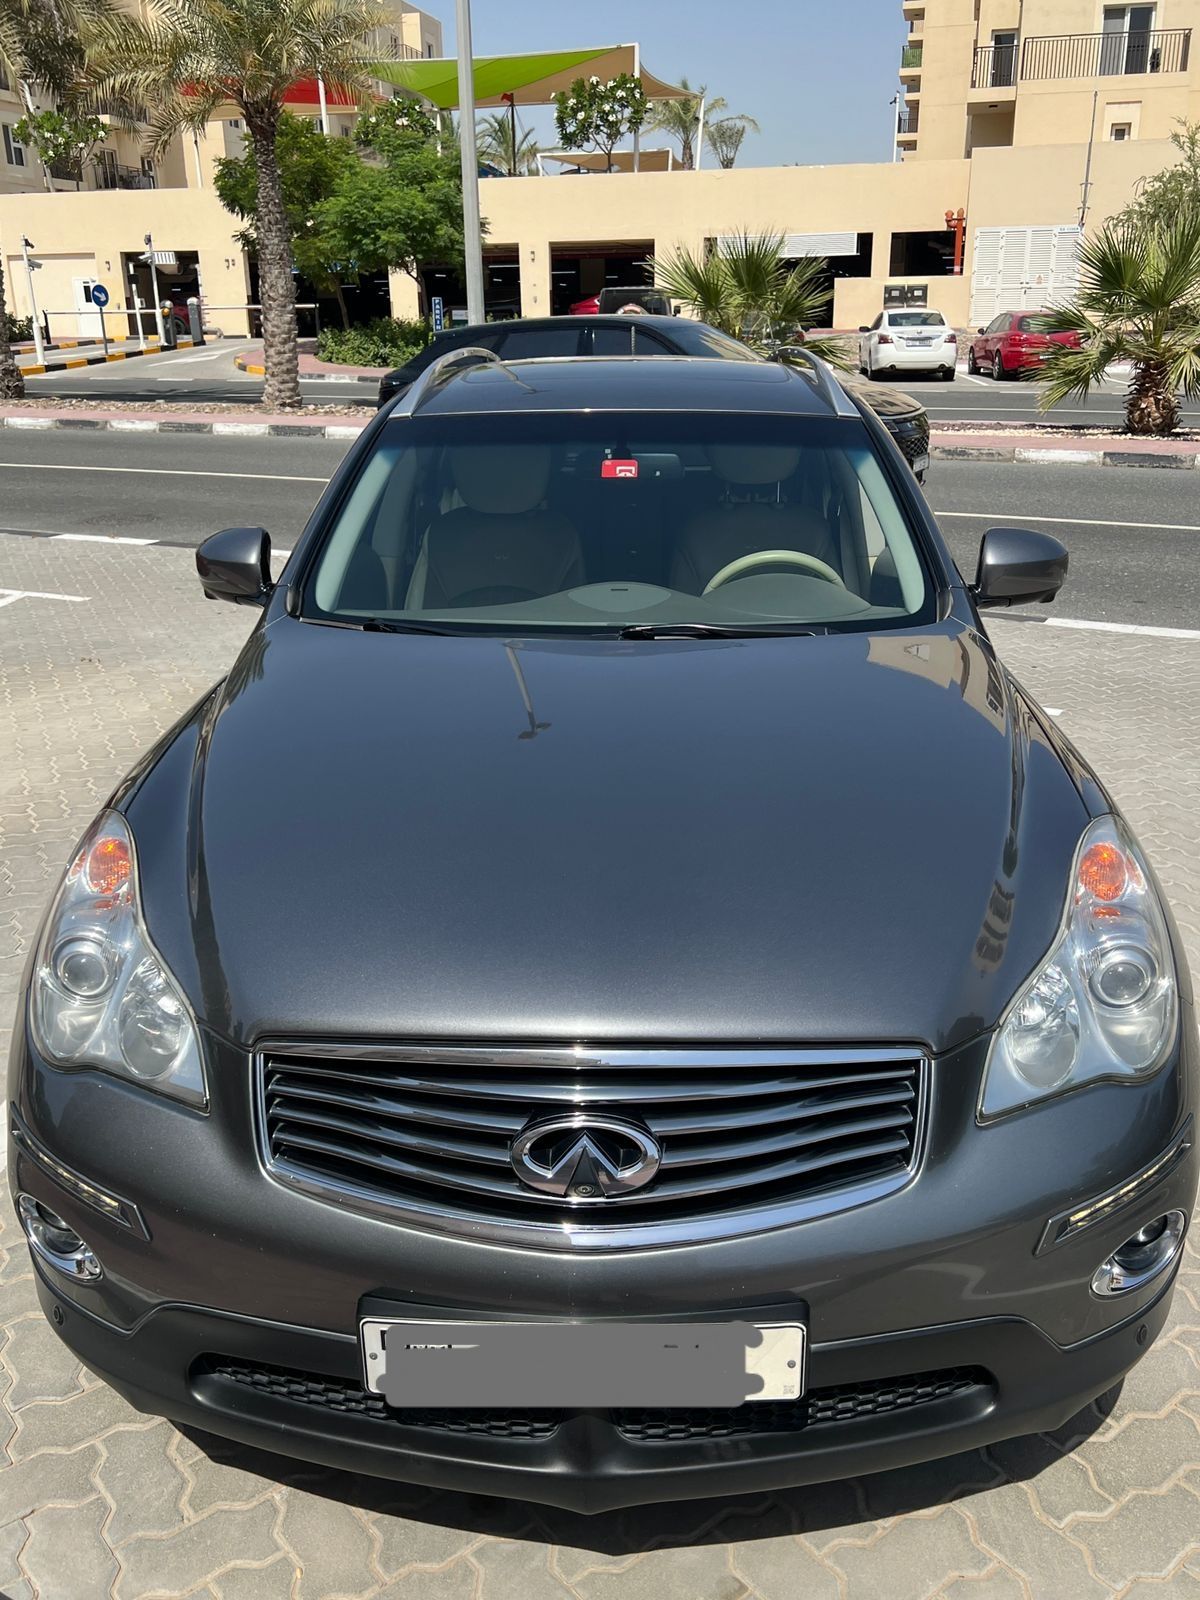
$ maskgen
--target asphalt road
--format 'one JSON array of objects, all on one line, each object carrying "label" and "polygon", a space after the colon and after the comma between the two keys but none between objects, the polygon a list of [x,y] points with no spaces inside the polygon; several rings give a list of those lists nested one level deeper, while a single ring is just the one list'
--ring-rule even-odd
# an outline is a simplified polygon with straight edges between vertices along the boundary
[{"label": "asphalt road", "polygon": [[[236,341],[89,368],[59,372],[26,380],[29,394],[41,397],[209,403],[258,403],[263,380],[236,370],[233,358],[245,344]],[[1045,420],[1038,408],[1039,386],[1015,381],[996,382],[989,377],[970,377],[962,369],[954,382],[911,375],[879,381],[910,392],[925,404],[932,422],[1025,421]],[[1086,403],[1071,402],[1056,409],[1054,417],[1066,425],[1089,424],[1118,425],[1122,422],[1125,380],[1117,376],[1096,390]],[[332,378],[303,378],[300,385],[305,399],[374,406],[375,384]],[[1184,418],[1200,426],[1200,405],[1184,405]],[[48,358],[59,363],[80,353],[66,350]]]},{"label": "asphalt road", "polygon": [[[265,525],[279,547],[290,547],[348,445],[337,441],[173,435],[118,435],[0,431],[0,529],[194,543],[228,525]],[[992,524],[1027,524],[1053,533],[1068,545],[1072,558],[1070,578],[1052,613],[1036,607],[1036,614],[1138,626],[1200,629],[1200,487],[1193,473],[1152,470],[938,462],[931,473],[927,491],[961,570],[972,575],[980,536]]]},{"label": "asphalt road", "polygon": [[[245,341],[220,342],[195,350],[181,350],[71,370],[64,369],[25,379],[27,392],[33,398],[172,402],[257,404],[260,399],[264,380],[236,369],[233,358],[246,347]],[[342,378],[302,378],[300,387],[306,400],[374,405],[376,385]],[[65,361],[98,351],[65,350],[47,353],[47,362],[61,368]]]}]

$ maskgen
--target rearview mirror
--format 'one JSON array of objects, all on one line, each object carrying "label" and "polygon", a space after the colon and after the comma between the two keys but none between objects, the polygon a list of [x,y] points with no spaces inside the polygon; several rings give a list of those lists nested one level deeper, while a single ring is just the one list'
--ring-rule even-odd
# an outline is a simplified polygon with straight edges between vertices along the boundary
[{"label": "rearview mirror", "polygon": [[1025,529],[997,527],[987,530],[981,541],[976,579],[971,591],[979,608],[1051,602],[1067,577],[1069,553],[1058,540],[1046,534]]},{"label": "rearview mirror", "polygon": [[264,605],[273,588],[270,572],[271,535],[261,527],[226,529],[211,536],[196,550],[196,566],[206,598],[223,599],[233,603]]}]

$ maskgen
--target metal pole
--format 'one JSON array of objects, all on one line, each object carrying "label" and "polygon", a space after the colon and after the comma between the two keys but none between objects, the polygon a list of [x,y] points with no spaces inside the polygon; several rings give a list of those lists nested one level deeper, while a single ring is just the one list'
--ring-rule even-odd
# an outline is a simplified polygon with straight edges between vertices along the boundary
[{"label": "metal pole", "polygon": [[106,330],[104,307],[98,307],[103,351],[106,359],[109,353],[109,343]]},{"label": "metal pole", "polygon": [[698,125],[697,144],[695,158],[695,169],[700,170],[702,163],[704,148],[706,108],[706,98],[702,97],[700,103],[698,115]]},{"label": "metal pole", "polygon": [[464,240],[468,323],[481,324],[485,318],[481,220],[480,215],[477,140],[470,9],[470,0],[456,0],[456,15]]},{"label": "metal pole", "polygon": [[322,76],[318,75],[317,82],[319,105],[319,115],[320,129],[323,134],[327,135],[329,131],[328,122],[328,115],[325,84]]},{"label": "metal pole", "polygon": [[901,97],[898,91],[891,103],[895,108],[893,145],[892,150],[892,159],[893,165],[899,161],[899,148],[898,144],[901,109]]},{"label": "metal pole", "polygon": [[155,316],[160,349],[166,348],[166,336],[159,295],[152,234],[148,233],[145,237],[145,242],[150,269]]},{"label": "metal pole", "polygon": [[1089,207],[1091,183],[1091,172],[1095,135],[1096,114],[1098,101],[1098,90],[1093,96],[1092,118],[1087,153],[1084,180],[1082,186],[1082,192],[1079,225],[1081,229],[1085,226],[1086,218]]},{"label": "metal pole", "polygon": [[29,252],[32,247],[27,237],[22,236],[21,247],[31,311],[33,336],[37,363],[43,366],[45,362],[45,352],[33,282],[33,269],[30,261]]},{"label": "metal pole", "polygon": [[[634,130],[633,139],[633,172],[640,172],[640,126]],[[640,56],[640,44],[634,44],[634,75],[640,83],[641,79]]]}]

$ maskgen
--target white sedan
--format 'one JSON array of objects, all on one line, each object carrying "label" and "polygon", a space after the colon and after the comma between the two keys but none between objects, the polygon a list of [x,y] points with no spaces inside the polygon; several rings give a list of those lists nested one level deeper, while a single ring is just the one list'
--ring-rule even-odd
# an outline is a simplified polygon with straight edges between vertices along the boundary
[{"label": "white sedan", "polygon": [[874,380],[886,373],[907,372],[940,373],[943,377],[954,379],[957,356],[957,338],[940,311],[925,309],[895,309],[882,311],[872,325],[860,328],[859,351],[859,369]]}]

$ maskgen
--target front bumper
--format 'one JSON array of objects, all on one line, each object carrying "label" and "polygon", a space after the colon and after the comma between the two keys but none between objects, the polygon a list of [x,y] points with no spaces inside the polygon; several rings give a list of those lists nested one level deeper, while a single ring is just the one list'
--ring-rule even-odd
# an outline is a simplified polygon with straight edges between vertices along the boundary
[{"label": "front bumper", "polygon": [[[1136,1228],[1171,1208],[1190,1214],[1198,1182],[1196,1147],[1131,1202],[1061,1244],[1042,1248],[1047,1221],[1154,1163],[1194,1116],[1195,1034],[1186,1005],[1176,1060],[1143,1086],[1098,1085],[981,1130],[974,1122],[986,1040],[935,1062],[922,1164],[907,1188],[878,1203],[751,1235],[666,1248],[569,1255],[405,1226],[287,1189],[267,1178],[258,1159],[248,1056],[222,1039],[205,1040],[213,1108],[203,1117],[99,1073],[64,1074],[43,1066],[20,1031],[13,1058],[12,1103],[31,1134],[62,1163],[134,1204],[148,1237],[98,1216],[12,1142],[9,1181],[55,1210],[96,1249],[106,1276],[88,1287],[41,1279],[42,1304],[78,1357],[143,1409],[284,1454],[381,1475],[533,1499],[591,1511],[652,1499],[737,1493],[879,1470],[1058,1425],[1120,1378],[1156,1337],[1169,1309],[1168,1275],[1120,1300],[1101,1301],[1087,1289],[1094,1269]],[[729,1431],[730,1415],[644,1417],[444,1414],[402,1423],[363,1393],[357,1327],[367,1297],[409,1317],[711,1318],[806,1322],[812,1343],[806,1408]]]},{"label": "front bumper", "polygon": [[901,1467],[1022,1434],[1053,1430],[1119,1381],[1159,1334],[1168,1313],[1171,1288],[1115,1328],[1072,1347],[1058,1347],[1026,1320],[997,1318],[813,1347],[808,1398],[789,1417],[770,1404],[734,1412],[393,1412],[364,1391],[356,1338],[176,1305],[160,1306],[129,1333],[110,1328],[65,1299],[38,1273],[42,1307],[75,1355],[140,1409],[294,1459],[442,1488],[515,1497],[591,1514],[652,1501],[749,1493]]}]

